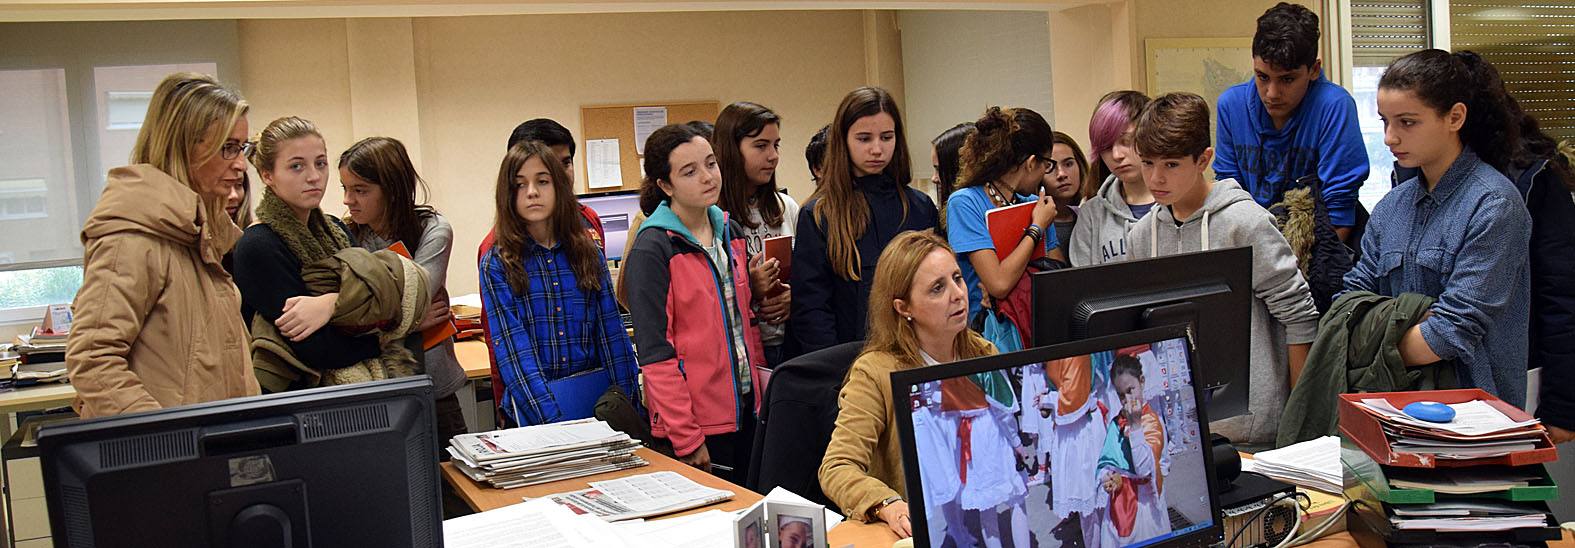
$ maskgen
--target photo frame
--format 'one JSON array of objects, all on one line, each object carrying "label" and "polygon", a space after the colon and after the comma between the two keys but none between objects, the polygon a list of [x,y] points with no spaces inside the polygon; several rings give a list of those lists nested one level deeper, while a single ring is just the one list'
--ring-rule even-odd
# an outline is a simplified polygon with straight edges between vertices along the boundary
[{"label": "photo frame", "polygon": [[824,508],[819,505],[810,505],[771,501],[767,506],[768,528],[767,548],[828,548]]},{"label": "photo frame", "polygon": [[763,500],[740,512],[734,521],[734,548],[765,548],[768,526],[766,511],[767,502]]}]

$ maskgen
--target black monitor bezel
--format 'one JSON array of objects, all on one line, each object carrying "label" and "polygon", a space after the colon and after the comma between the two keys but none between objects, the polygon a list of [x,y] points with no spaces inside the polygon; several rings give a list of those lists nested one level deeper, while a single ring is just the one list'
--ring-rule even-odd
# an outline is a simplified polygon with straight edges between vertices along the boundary
[{"label": "black monitor bezel", "polygon": [[[1192,389],[1197,407],[1200,440],[1210,440],[1209,424],[1203,390],[1197,381],[1194,343],[1188,328],[1183,325],[1168,325],[1109,336],[1085,339],[943,364],[891,372],[891,394],[901,447],[906,491],[915,546],[931,546],[923,504],[910,503],[922,499],[923,493],[911,413],[906,408],[912,386],[943,379],[1053,360],[1185,337]],[[1224,528],[1222,514],[1217,492],[1217,483],[1212,452],[1205,442],[1202,449],[1212,524],[1207,528],[1150,545],[1160,547],[1193,543],[1198,538],[1222,539]]]}]

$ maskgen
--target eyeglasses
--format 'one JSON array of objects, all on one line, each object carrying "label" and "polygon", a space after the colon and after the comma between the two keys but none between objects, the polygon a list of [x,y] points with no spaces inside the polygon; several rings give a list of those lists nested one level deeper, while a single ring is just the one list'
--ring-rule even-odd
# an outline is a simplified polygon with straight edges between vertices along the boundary
[{"label": "eyeglasses", "polygon": [[1057,164],[1053,159],[1040,155],[1034,155],[1035,158],[1046,166],[1045,171],[1047,174],[1055,172],[1058,168]]},{"label": "eyeglasses", "polygon": [[225,160],[232,160],[242,155],[249,155],[255,148],[253,144],[249,142],[238,143],[232,142],[227,142],[220,148],[220,155]]}]

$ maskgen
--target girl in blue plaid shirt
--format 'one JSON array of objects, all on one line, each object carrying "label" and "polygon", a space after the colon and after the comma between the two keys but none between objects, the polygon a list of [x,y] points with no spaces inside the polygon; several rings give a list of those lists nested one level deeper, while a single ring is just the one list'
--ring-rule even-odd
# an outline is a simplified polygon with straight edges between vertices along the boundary
[{"label": "girl in blue plaid shirt", "polygon": [[500,168],[496,188],[495,245],[480,258],[481,295],[490,332],[490,344],[504,391],[500,407],[511,421],[520,426],[591,417],[596,400],[612,385],[622,390],[638,407],[637,366],[632,345],[622,323],[605,259],[581,222],[571,180],[553,151],[539,142],[527,141],[511,146]]}]

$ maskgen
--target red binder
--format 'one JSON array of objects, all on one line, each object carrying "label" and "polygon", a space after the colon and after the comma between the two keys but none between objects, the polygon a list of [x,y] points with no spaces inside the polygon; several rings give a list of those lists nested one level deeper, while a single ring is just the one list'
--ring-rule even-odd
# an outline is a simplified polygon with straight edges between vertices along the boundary
[{"label": "red binder", "polygon": [[1557,461],[1558,454],[1544,428],[1535,442],[1536,448],[1503,456],[1472,459],[1436,459],[1429,455],[1399,452],[1393,450],[1378,418],[1356,404],[1363,399],[1384,399],[1397,409],[1418,401],[1432,401],[1447,404],[1465,403],[1474,400],[1482,400],[1502,412],[1510,419],[1518,422],[1533,419],[1528,413],[1480,389],[1469,389],[1374,393],[1339,394],[1338,403],[1339,429],[1341,435],[1351,440],[1376,462],[1385,465],[1419,468],[1441,468],[1491,465],[1518,466]]},{"label": "red binder", "polygon": [[[1019,204],[992,209],[986,212],[986,222],[998,260],[1004,260],[1023,239],[1025,230],[1032,220],[1031,214],[1037,202],[1028,202]],[[1030,260],[1045,257],[1044,246],[1039,246],[1031,256]]]}]

